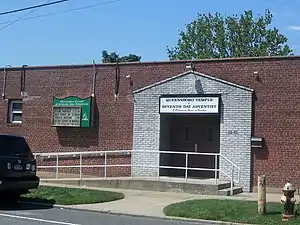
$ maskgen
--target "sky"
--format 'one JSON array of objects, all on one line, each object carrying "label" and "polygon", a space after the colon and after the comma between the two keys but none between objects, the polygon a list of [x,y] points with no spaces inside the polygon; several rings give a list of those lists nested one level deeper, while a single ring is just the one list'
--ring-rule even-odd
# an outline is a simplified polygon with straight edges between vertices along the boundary
[{"label": "sky", "polygon": [[[252,9],[254,14],[263,14],[266,9],[270,9],[274,16],[273,25],[288,38],[288,43],[294,50],[294,54],[300,54],[300,0],[254,0],[250,1],[236,0],[211,0],[207,1],[201,0],[70,0],[66,2],[37,9],[33,12],[27,11],[0,16],[0,39],[2,43],[0,59],[0,66],[21,66],[25,64],[31,66],[77,64],[90,64],[94,59],[97,63],[101,63],[101,53],[103,49],[109,52],[116,51],[119,55],[136,54],[142,56],[142,61],[156,61],[169,60],[166,51],[167,46],[175,46],[179,36],[179,30],[184,30],[186,24],[191,22],[197,17],[197,13],[213,13],[218,12],[224,15],[239,14],[245,10]],[[1,0],[0,13],[7,11],[44,3],[50,0]],[[80,10],[62,13],[61,12],[91,5],[97,6]],[[18,19],[18,21],[7,27],[7,23]]]}]

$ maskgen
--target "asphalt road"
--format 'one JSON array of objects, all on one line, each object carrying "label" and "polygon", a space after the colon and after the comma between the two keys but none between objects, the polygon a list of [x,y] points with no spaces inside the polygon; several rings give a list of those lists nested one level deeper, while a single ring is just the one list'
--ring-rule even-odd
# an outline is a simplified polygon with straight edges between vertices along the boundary
[{"label": "asphalt road", "polygon": [[[135,217],[119,215],[113,215],[102,213],[85,211],[68,209],[54,208],[50,207],[27,204],[21,204],[10,206],[0,206],[0,225],[48,225],[52,224],[69,225],[196,225],[204,225],[204,224],[191,222],[179,221],[164,220],[151,218],[139,217]],[[209,223],[205,223],[206,225]]]}]

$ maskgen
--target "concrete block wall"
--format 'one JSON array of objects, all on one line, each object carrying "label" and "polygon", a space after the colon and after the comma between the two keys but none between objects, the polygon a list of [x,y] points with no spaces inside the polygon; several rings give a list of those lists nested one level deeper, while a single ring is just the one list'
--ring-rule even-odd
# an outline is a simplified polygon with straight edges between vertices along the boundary
[{"label": "concrete block wall", "polygon": [[[159,104],[159,97],[164,94],[221,94],[221,103],[220,148],[220,153],[240,167],[241,179],[239,184],[246,192],[250,190],[251,170],[251,141],[252,97],[252,91],[208,76],[197,73],[191,72],[157,84],[143,90],[139,90],[134,93],[134,103],[133,148],[132,160],[133,166],[133,176],[154,177],[158,176],[158,169],[148,166],[157,166],[159,162],[160,123]],[[222,157],[220,160],[220,169],[230,175],[230,163]],[[220,173],[220,180],[230,180],[222,173]],[[134,152],[139,150],[143,151],[147,150],[154,153],[148,153]],[[237,172],[234,177],[237,178]]]}]

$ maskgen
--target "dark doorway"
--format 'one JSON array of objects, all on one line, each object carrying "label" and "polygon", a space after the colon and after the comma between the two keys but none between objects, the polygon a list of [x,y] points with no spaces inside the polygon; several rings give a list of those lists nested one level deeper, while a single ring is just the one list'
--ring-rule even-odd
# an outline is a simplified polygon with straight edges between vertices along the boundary
[{"label": "dark doorway", "polygon": [[[161,115],[160,146],[161,151],[191,152],[206,153],[219,153],[220,143],[220,120],[219,115],[169,115],[165,114]],[[198,168],[215,169],[215,162],[219,168],[219,156],[216,161],[216,157],[211,155],[189,155],[188,160],[188,167],[193,168]],[[162,166],[185,167],[186,161],[186,156],[182,154],[161,154],[160,161],[160,165]],[[201,178],[206,179],[215,177],[215,171],[206,171],[188,170],[188,178]],[[185,177],[185,171],[177,169],[160,169],[160,176],[181,177]]]}]

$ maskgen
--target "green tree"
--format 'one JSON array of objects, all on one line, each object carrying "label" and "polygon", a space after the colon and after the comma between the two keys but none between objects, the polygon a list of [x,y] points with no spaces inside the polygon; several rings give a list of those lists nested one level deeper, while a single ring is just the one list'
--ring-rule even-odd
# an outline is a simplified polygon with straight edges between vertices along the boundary
[{"label": "green tree", "polygon": [[210,14],[199,14],[196,20],[186,25],[186,32],[180,30],[178,44],[174,47],[167,46],[167,52],[171,60],[201,59],[210,58],[245,57],[266,56],[281,56],[292,55],[292,50],[287,44],[287,38],[282,34],[280,34],[278,29],[269,25],[271,25],[273,16],[269,10],[266,10],[264,15],[259,15],[254,18],[252,11],[249,10],[240,15],[222,16],[218,13],[214,15]]},{"label": "green tree", "polygon": [[141,58],[141,56],[138,56],[134,54],[129,54],[128,56],[124,56],[120,57],[116,52],[113,52],[109,54],[105,49],[103,52],[102,50],[102,62],[104,63],[108,63],[125,62],[140,62]]}]

